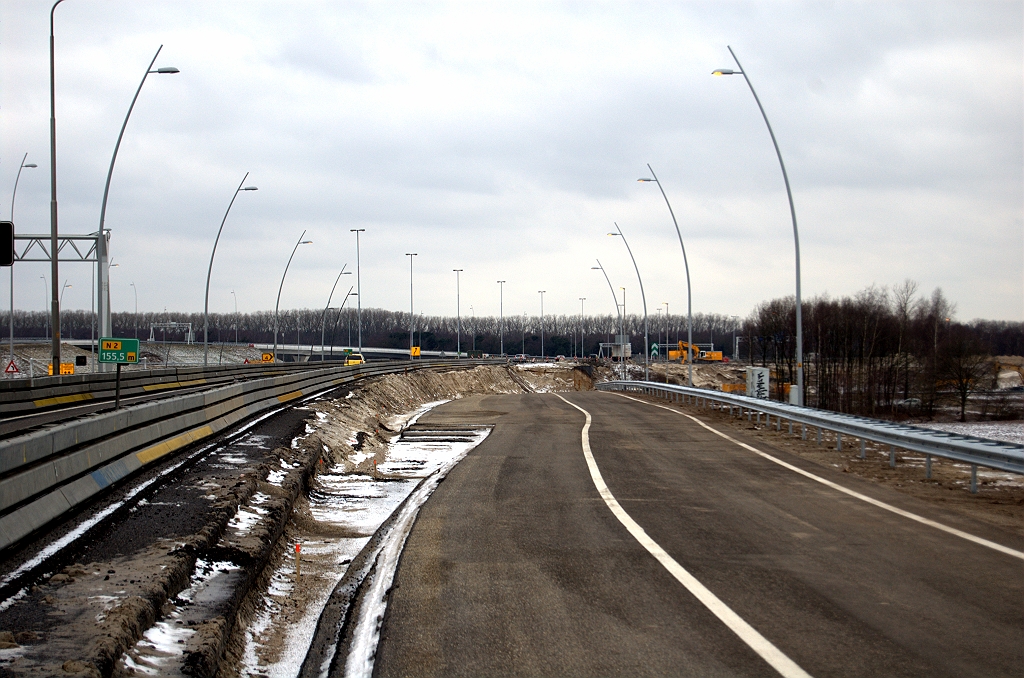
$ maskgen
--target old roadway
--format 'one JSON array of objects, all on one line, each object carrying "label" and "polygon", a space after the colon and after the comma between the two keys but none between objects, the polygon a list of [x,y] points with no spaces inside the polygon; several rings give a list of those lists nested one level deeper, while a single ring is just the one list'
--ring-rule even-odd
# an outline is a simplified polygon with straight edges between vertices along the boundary
[{"label": "old roadway", "polygon": [[[588,437],[594,465],[589,467],[581,435],[586,415],[554,394],[473,397],[441,406],[420,422],[494,422],[492,435],[453,470],[423,509],[405,547],[382,628],[375,673],[379,675],[533,675],[556,676],[641,675],[743,676],[1020,676],[1024,662],[1023,549],[1021,539],[846,475],[806,462],[730,430],[731,442],[676,411],[608,393],[564,394],[593,418]],[[869,503],[867,497],[982,538],[977,542]],[[796,472],[799,468],[865,496],[857,497]],[[738,444],[743,442],[796,468],[789,468]]]}]

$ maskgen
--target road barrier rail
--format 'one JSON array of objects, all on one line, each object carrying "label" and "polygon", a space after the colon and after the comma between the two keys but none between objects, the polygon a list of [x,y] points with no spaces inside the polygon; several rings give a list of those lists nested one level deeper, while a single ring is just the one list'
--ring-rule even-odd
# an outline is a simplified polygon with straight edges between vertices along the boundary
[{"label": "road barrier rail", "polygon": [[213,435],[248,418],[294,400],[370,377],[425,369],[473,367],[484,364],[502,364],[501,360],[465,360],[457,361],[406,361],[283,371],[278,374],[89,415],[0,441],[0,550],[10,546],[87,501],[96,494],[167,455]]},{"label": "road barrier rail", "polygon": [[971,493],[977,493],[977,467],[981,466],[1024,475],[1024,445],[950,433],[916,426],[804,407],[705,389],[651,382],[612,381],[598,384],[596,389],[603,390],[638,392],[675,401],[691,402],[701,407],[738,409],[738,415],[757,413],[766,417],[766,424],[770,425],[772,416],[776,418],[776,429],[781,430],[783,420],[795,424],[803,425],[801,436],[806,439],[807,426],[816,428],[820,444],[822,430],[835,432],[838,450],[842,450],[842,435],[858,438],[861,442],[861,458],[865,457],[865,440],[890,445],[890,465],[895,467],[895,449],[899,448],[926,455],[926,477],[930,477],[932,455],[971,465]]},{"label": "road barrier rail", "polygon": [[[0,416],[38,411],[91,401],[114,400],[117,374],[113,371],[62,376],[47,376],[28,379],[0,380]],[[213,386],[240,380],[266,377],[324,368],[327,363],[264,363],[211,366],[194,365],[153,369],[124,369],[121,374],[121,396],[126,397],[162,390],[206,385]]]}]

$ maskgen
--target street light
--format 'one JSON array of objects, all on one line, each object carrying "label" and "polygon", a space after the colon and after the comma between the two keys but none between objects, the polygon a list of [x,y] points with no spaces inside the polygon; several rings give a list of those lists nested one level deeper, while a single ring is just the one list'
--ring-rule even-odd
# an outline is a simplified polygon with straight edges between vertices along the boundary
[{"label": "street light", "polygon": [[[56,177],[55,85],[54,50],[54,14],[56,7],[64,0],[56,0],[51,9],[50,18],[49,54],[50,60],[50,102],[51,106],[50,129],[51,181],[51,230],[50,234],[51,248],[51,269],[52,289],[48,299],[50,306],[50,323],[59,322],[59,303],[57,286],[58,274],[58,211]],[[56,366],[60,365],[60,345],[59,336],[54,336],[51,343],[51,364]],[[103,240],[101,230],[97,243]]]},{"label": "street light", "polygon": [[213,263],[218,243],[226,220],[232,206],[240,191],[255,191],[259,189],[254,186],[242,187],[248,175],[248,171],[234,193],[223,218],[217,233],[211,254],[206,283],[204,301],[204,366],[208,365],[208,309],[209,289]]},{"label": "street light", "polygon": [[456,354],[457,359],[461,359],[461,322],[460,299],[460,274],[464,269],[453,269],[453,272],[456,272],[457,276],[457,356]]},{"label": "street light", "polygon": [[273,352],[275,364],[277,361],[278,331],[279,303],[284,281],[293,258],[298,246],[305,244],[312,244],[312,240],[306,241],[302,240],[305,234],[306,230],[304,230],[296,244],[289,258],[283,273],[275,305],[274,328],[274,350]]},{"label": "street light", "polygon": [[[333,347],[337,326],[340,321],[341,316],[349,297],[357,296],[357,293],[353,292],[354,286],[350,286],[349,290],[346,294],[340,307],[337,309],[339,312],[332,330],[332,342],[330,348],[330,354],[333,358]],[[351,348],[351,329],[350,316],[349,314],[348,331],[348,342],[346,347],[350,352]],[[351,272],[346,273],[351,275]]]},{"label": "street light", "polygon": [[361,279],[360,256],[360,239],[359,234],[366,229],[349,229],[356,234],[357,254],[357,283],[356,287],[357,305],[357,337],[359,353],[362,354],[361,316]]},{"label": "street light", "polygon": [[[619,335],[620,338],[624,336],[624,308],[620,308],[617,295],[614,290],[606,271],[601,264],[599,260],[596,260],[598,265],[595,267],[591,267],[592,270],[600,270],[603,274],[613,296],[613,300],[620,323],[620,331]],[[620,346],[620,351],[622,345],[619,340],[615,343]],[[623,356],[620,356],[620,361],[624,360]],[[625,377],[625,369],[623,366],[623,372]]]},{"label": "street light", "polygon": [[235,340],[235,344],[238,345],[238,333],[237,322],[238,318],[237,305],[237,296],[234,290],[230,290],[233,297],[234,309],[234,320]]},{"label": "street light", "polygon": [[473,352],[475,353],[475,337],[476,333],[475,316],[475,311],[473,306],[471,304],[470,309],[471,309],[472,325],[473,332],[472,347]]},{"label": "street light", "polygon": [[137,325],[138,315],[137,292],[137,287],[133,281],[129,284],[133,288],[135,305],[134,324],[135,336],[136,340],[138,338]]},{"label": "street light", "polygon": [[581,313],[580,336],[580,347],[578,356],[581,360],[584,356],[584,350],[583,346],[584,340],[584,303],[586,298],[582,297],[578,299],[581,301]]},{"label": "street light", "polygon": [[648,336],[648,324],[647,311],[644,288],[637,264],[625,237],[616,223],[615,224],[617,231],[607,235],[621,237],[625,245],[636,270],[641,291],[644,310],[645,368],[645,381],[649,381],[649,359]]},{"label": "street light", "polygon": [[541,330],[541,355],[542,359],[545,355],[544,344],[544,319],[543,302],[545,290],[539,290],[538,292],[540,295],[540,306],[541,310],[540,314]]},{"label": "street light", "polygon": [[[39,276],[44,282],[44,297],[46,300],[46,302],[49,302],[49,296],[48,285],[46,281],[47,280],[45,276]],[[44,329],[44,333],[49,334],[49,326],[50,328],[49,321]],[[45,310],[45,303],[44,308]]]},{"label": "street light", "polygon": [[[664,344],[668,345],[667,344],[669,333],[668,331],[671,321],[669,317],[669,302],[662,302],[665,307],[665,317],[666,319]],[[668,359],[668,350],[666,346],[664,357],[667,362]],[[676,336],[678,337],[678,330],[677,328]]]},{"label": "street light", "polygon": [[[325,328],[326,318],[335,289],[342,275],[346,274],[345,268],[347,267],[347,262],[342,268],[338,275],[330,293],[325,309],[322,316],[321,324],[322,328],[321,339],[321,362],[324,362],[325,358],[323,349],[325,338]],[[313,353],[313,344],[311,343],[310,359],[312,359]],[[351,274],[349,271],[347,274]]]},{"label": "street light", "polygon": [[777,141],[764,109],[754,89],[750,80],[730,46],[726,46],[740,70],[721,69],[712,72],[715,76],[742,74],[762,115],[767,127],[780,164],[789,203],[793,228],[795,251],[795,276],[796,280],[795,291],[796,320],[797,384],[797,405],[804,406],[804,378],[803,369],[802,330],[801,275],[799,238],[795,208],[788,176]]},{"label": "street light", "polygon": [[685,248],[679,227],[672,208],[666,194],[651,165],[647,164],[653,178],[642,178],[637,180],[641,182],[653,182],[657,184],[662,194],[668,208],[676,230],[683,256],[687,285],[688,332],[687,337],[688,346],[687,350],[688,376],[688,386],[693,388],[693,368],[692,357],[693,353],[692,324],[692,299],[690,275],[688,265],[688,261]]},{"label": "street light", "polygon": [[103,270],[102,263],[107,257],[107,244],[104,232],[105,214],[112,174],[120,145],[129,119],[142,88],[149,74],[175,74],[179,72],[177,68],[171,67],[162,67],[154,70],[153,66],[163,46],[161,44],[147,68],[131,102],[116,141],[106,178],[101,207],[97,245],[97,268],[99,275],[97,294],[100,320],[100,336],[111,336],[112,332],[110,315],[109,280],[106,276],[107,271]]},{"label": "street light", "polygon": [[[65,282],[61,288],[59,299],[60,307],[63,308],[63,296],[65,289],[73,286],[69,284],[66,278]],[[58,332],[63,328],[58,327]]]},{"label": "street light", "polygon": [[[10,273],[10,314],[9,318],[10,324],[10,359],[14,360],[13,347],[13,337],[14,325],[13,321],[14,301],[14,294],[13,290],[14,286],[14,267],[12,262]],[[38,166],[33,163],[26,164],[27,152],[25,152],[17,173],[12,195],[10,219],[13,224],[14,218],[14,210],[16,193],[20,176],[21,170],[25,168],[35,168]]]},{"label": "street light", "polygon": [[504,327],[503,322],[503,286],[506,281],[504,280],[497,280],[500,289],[499,294],[499,318],[500,354],[503,358],[505,354],[503,344],[503,331]]},{"label": "street light", "polygon": [[413,258],[419,254],[417,253],[406,253],[406,256],[409,256],[410,266],[410,344],[410,361],[413,358],[412,351],[414,344],[414,331],[415,321],[413,301]]}]

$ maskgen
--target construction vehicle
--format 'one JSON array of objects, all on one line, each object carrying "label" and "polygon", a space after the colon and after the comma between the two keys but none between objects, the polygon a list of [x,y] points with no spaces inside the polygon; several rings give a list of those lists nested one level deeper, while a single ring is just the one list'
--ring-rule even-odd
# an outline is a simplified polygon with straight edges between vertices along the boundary
[{"label": "construction vehicle", "polygon": [[691,345],[683,341],[678,341],[678,350],[669,350],[668,355],[670,361],[674,361],[687,362],[687,357],[693,362],[726,362],[722,351],[713,351],[713,344],[695,344]]}]

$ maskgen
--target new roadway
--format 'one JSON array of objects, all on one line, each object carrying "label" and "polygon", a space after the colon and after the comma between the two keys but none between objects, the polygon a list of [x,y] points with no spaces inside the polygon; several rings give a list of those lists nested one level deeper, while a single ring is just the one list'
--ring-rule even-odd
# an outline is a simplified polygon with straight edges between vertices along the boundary
[{"label": "new roadway", "polygon": [[443,405],[421,418],[419,423],[494,424],[493,432],[450,473],[422,509],[406,543],[383,620],[374,673],[380,676],[807,676],[1021,676],[1024,672],[1024,538],[803,459],[745,435],[741,428],[705,421],[676,406],[603,392],[471,396]]}]

